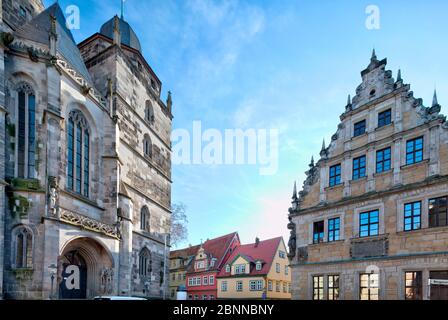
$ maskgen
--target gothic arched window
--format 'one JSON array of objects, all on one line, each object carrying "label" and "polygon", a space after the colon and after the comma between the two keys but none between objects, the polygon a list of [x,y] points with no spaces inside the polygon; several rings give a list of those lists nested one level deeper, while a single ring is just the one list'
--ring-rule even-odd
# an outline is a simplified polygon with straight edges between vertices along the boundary
[{"label": "gothic arched window", "polygon": [[88,197],[89,195],[89,172],[90,150],[90,132],[87,121],[80,111],[74,109],[69,115],[67,126],[67,187],[71,190]]},{"label": "gothic arched window", "polygon": [[23,226],[21,226],[14,230],[13,235],[14,252],[13,261],[13,268],[33,268],[33,259],[32,255],[33,249],[33,236],[30,230]]},{"label": "gothic arched window", "polygon": [[150,123],[154,122],[154,111],[151,103],[148,99],[146,102],[145,111],[145,120]]},{"label": "gothic arched window", "polygon": [[36,135],[35,131],[36,129],[35,117],[36,107],[36,98],[33,90],[30,85],[25,82],[21,82],[16,88],[17,96],[17,109],[16,137],[17,145],[16,149],[17,155],[17,177],[24,178],[35,178],[35,171]]},{"label": "gothic arched window", "polygon": [[143,141],[143,147],[144,155],[148,157],[151,157],[152,155],[152,143],[150,138],[149,135],[145,134]]},{"label": "gothic arched window", "polygon": [[150,251],[146,248],[144,248],[140,251],[139,256],[139,272],[140,276],[150,276],[152,271],[152,264],[151,255]]},{"label": "gothic arched window", "polygon": [[141,210],[140,215],[140,229],[145,231],[150,232],[150,214],[148,209],[145,205]]}]

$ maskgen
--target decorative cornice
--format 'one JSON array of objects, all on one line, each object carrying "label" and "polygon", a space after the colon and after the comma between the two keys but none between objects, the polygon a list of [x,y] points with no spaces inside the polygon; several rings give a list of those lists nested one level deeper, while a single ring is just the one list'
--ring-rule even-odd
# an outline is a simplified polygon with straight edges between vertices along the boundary
[{"label": "decorative cornice", "polygon": [[348,205],[362,201],[380,198],[388,195],[397,193],[418,188],[431,186],[440,183],[448,183],[448,174],[443,176],[438,176],[430,177],[422,181],[410,184],[396,186],[384,191],[366,193],[362,195],[354,197],[346,198],[330,203],[322,203],[312,207],[296,210],[291,210],[289,216],[290,218],[301,215],[308,214],[318,211],[327,210],[343,206]]},{"label": "decorative cornice", "polygon": [[[81,86],[80,87],[85,89],[83,93],[90,95],[93,99],[95,101],[100,105],[106,110],[108,110],[108,105],[107,101],[95,88],[91,88],[89,83],[74,69],[63,59],[57,58],[56,61],[56,65],[60,67],[64,71],[77,83]],[[86,89],[89,88],[89,90]]]},{"label": "decorative cornice", "polygon": [[59,212],[60,216],[59,219],[63,222],[80,227],[87,230],[103,234],[110,237],[120,240],[121,236],[118,224],[116,225],[112,225],[106,224],[94,219],[74,212],[64,208],[60,208]]}]

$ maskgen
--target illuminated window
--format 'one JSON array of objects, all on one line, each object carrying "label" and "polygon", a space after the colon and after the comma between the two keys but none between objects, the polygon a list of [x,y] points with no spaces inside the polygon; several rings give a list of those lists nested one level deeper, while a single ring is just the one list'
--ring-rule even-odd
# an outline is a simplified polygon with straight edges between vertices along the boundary
[{"label": "illuminated window", "polygon": [[328,275],[327,279],[328,299],[329,300],[338,300],[339,298],[339,275]]},{"label": "illuminated window", "polygon": [[372,274],[368,273],[370,274],[360,274],[360,299],[363,300],[379,300],[379,274]]},{"label": "illuminated window", "polygon": [[408,300],[422,300],[422,272],[420,271],[415,271],[411,272],[406,272],[405,275],[405,299]]},{"label": "illuminated window", "polygon": [[324,298],[324,277],[322,276],[313,276],[313,300],[323,300]]}]

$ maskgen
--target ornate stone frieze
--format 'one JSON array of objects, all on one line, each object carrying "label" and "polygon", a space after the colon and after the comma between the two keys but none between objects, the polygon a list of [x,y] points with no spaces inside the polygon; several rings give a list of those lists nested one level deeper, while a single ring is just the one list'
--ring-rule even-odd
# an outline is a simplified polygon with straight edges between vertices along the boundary
[{"label": "ornate stone frieze", "polygon": [[92,231],[100,233],[120,240],[120,228],[116,225],[112,225],[106,224],[96,220],[63,208],[60,208],[60,220],[67,223]]},{"label": "ornate stone frieze", "polygon": [[[90,87],[89,83],[68,64],[65,60],[58,58],[57,57],[56,63],[58,67],[59,67],[71,76],[80,86],[85,88]],[[106,99],[98,92],[94,88],[90,88],[89,92],[85,93],[87,94],[89,93],[93,98],[105,108],[108,108]]]}]

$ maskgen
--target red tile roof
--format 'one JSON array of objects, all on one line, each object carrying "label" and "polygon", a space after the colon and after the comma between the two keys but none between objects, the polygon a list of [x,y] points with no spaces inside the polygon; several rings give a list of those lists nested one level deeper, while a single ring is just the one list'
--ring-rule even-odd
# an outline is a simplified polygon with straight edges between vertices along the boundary
[{"label": "red tile roof", "polygon": [[[208,271],[219,270],[222,264],[222,261],[227,252],[235,237],[239,240],[238,233],[234,232],[229,234],[216,238],[205,241],[202,246],[208,258],[217,258],[217,263],[212,267],[206,270]],[[194,264],[192,263],[189,267],[187,271],[190,272],[194,272],[194,267],[193,269]]]},{"label": "red tile roof", "polygon": [[188,257],[196,255],[197,252],[200,247],[201,246],[197,245],[195,246],[191,246],[187,248],[177,250],[173,251],[170,252],[170,259],[179,258],[188,258]]},{"label": "red tile roof", "polygon": [[[249,275],[263,275],[268,274],[272,264],[275,257],[276,252],[280,244],[283,240],[282,237],[278,237],[272,239],[261,241],[255,247],[255,243],[243,245],[237,247],[224,264],[230,264],[236,259],[240,256],[247,260],[253,264],[257,261],[262,261],[262,270],[256,270],[255,265],[251,265],[250,271]],[[233,276],[230,272],[226,272],[226,268],[223,267],[219,273],[217,277],[229,277]]]}]

